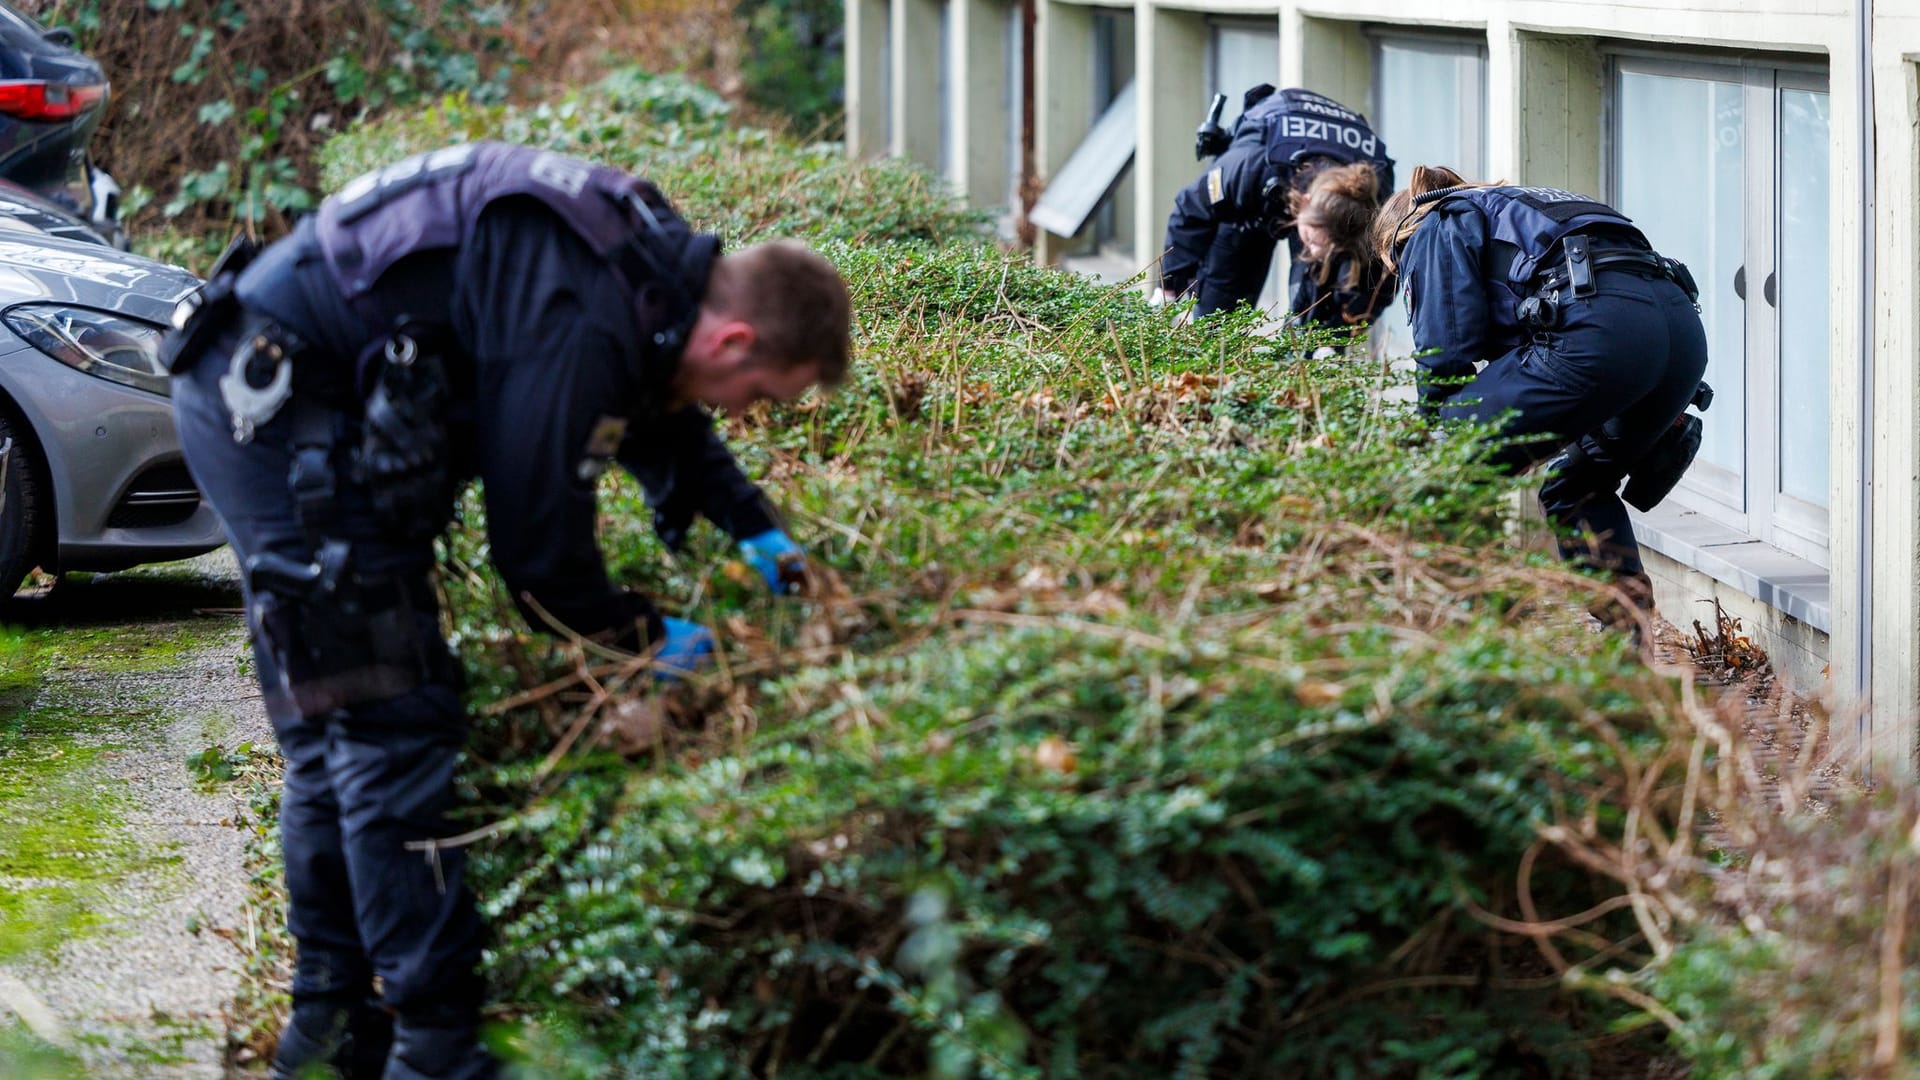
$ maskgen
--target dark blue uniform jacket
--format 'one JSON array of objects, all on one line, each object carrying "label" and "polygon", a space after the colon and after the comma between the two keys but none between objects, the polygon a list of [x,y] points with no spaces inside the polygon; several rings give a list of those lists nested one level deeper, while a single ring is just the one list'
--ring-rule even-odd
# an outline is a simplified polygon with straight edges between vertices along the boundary
[{"label": "dark blue uniform jacket", "polygon": [[[465,418],[451,433],[454,462],[483,482],[491,555],[517,602],[525,592],[568,627],[588,634],[657,619],[649,603],[610,584],[596,540],[595,475],[582,467],[607,418],[628,422],[612,456],[643,480],[664,538],[674,543],[697,512],[737,538],[775,528],[771,511],[759,488],[745,477],[702,409],[673,400],[674,356],[632,370],[627,344],[642,332],[623,281],[556,214],[532,199],[514,197],[487,207],[470,242],[456,251],[414,255],[387,272],[377,289],[407,299],[395,307],[447,325],[454,348],[448,362]],[[374,334],[341,299],[311,242],[277,244],[246,270],[240,282],[240,297],[334,357],[354,357]],[[705,281],[690,283],[697,297]]]}]

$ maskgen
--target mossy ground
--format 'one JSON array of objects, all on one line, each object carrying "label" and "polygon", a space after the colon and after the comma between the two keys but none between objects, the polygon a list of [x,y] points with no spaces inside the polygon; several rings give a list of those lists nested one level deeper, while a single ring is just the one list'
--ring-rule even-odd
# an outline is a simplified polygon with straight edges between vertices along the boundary
[{"label": "mossy ground", "polygon": [[[122,775],[126,756],[172,753],[166,743],[179,738],[171,696],[194,654],[234,640],[237,621],[204,613],[239,603],[233,585],[197,562],[144,569],[98,579],[82,576],[17,597],[0,611],[0,971],[31,972],[63,946],[95,934],[117,934],[111,913],[129,891],[173,893],[191,886],[182,873],[179,844],[156,840],[152,827],[141,828],[142,798]],[[217,1040],[204,1018],[154,1015],[136,1040],[91,1030],[74,1033],[79,1048],[112,1045],[112,1058],[132,1066],[182,1061],[181,1045]],[[0,1075],[59,1075],[59,1058],[19,1030],[0,1032]],[[226,736],[227,719],[214,716],[198,732],[213,742]]]}]

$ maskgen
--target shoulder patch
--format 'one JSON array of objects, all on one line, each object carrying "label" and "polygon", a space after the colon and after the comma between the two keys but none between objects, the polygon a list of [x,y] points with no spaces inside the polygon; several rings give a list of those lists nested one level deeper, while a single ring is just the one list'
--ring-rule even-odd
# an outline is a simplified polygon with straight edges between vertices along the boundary
[{"label": "shoulder patch", "polygon": [[1217,204],[1225,198],[1222,169],[1216,166],[1207,173],[1207,189],[1210,204]]},{"label": "shoulder patch", "polygon": [[544,152],[534,159],[530,169],[531,178],[558,190],[570,197],[577,197],[584,188],[591,177],[591,166],[583,161],[548,152]]}]

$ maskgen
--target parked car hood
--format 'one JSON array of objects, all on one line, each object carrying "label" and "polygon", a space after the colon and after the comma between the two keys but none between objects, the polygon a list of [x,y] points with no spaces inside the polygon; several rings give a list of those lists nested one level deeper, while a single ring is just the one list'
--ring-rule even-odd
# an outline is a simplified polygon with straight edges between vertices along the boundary
[{"label": "parked car hood", "polygon": [[0,229],[0,310],[23,302],[52,301],[119,313],[154,324],[166,325],[176,302],[199,286],[200,279],[183,269],[98,244],[58,238],[28,231]]},{"label": "parked car hood", "polygon": [[107,245],[108,241],[92,228],[90,224],[66,208],[17,183],[0,178],[0,228],[8,227],[15,223],[52,236]]}]

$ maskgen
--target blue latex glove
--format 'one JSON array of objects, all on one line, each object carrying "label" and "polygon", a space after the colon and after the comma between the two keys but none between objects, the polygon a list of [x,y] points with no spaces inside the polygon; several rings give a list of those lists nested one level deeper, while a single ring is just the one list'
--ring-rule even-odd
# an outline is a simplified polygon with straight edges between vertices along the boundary
[{"label": "blue latex glove", "polygon": [[793,593],[803,583],[805,571],[805,553],[784,531],[774,529],[740,541],[739,548],[743,559],[759,573],[773,591],[782,594]]},{"label": "blue latex glove", "polygon": [[663,617],[664,638],[653,655],[655,678],[671,683],[708,663],[716,643],[714,635],[705,627],[689,621],[671,617]]}]

